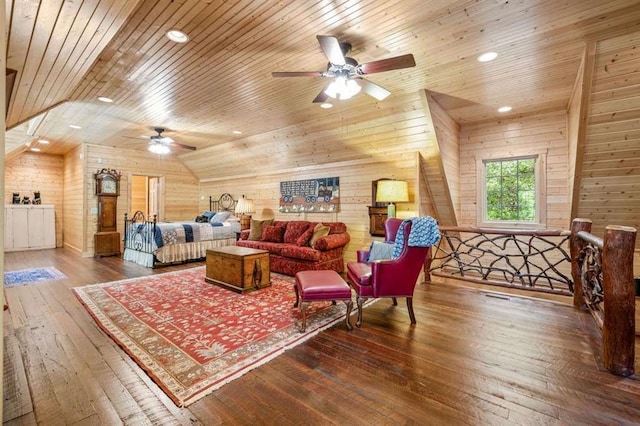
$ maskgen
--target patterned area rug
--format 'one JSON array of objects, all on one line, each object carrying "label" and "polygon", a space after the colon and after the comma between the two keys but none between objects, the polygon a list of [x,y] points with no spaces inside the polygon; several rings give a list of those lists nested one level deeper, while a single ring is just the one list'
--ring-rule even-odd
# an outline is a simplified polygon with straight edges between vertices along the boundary
[{"label": "patterned area rug", "polygon": [[48,267],[44,268],[34,268],[16,271],[6,272],[4,274],[4,283],[5,287],[13,287],[37,283],[45,281],[58,280],[67,278],[65,274],[53,267]]},{"label": "patterned area rug", "polygon": [[324,329],[344,320],[346,309],[344,303],[317,302],[308,305],[306,333],[299,333],[301,316],[299,308],[295,308],[294,278],[275,274],[271,275],[272,286],[251,293],[239,294],[205,282],[205,267],[191,269],[139,278],[74,288],[74,292],[103,330],[119,344],[158,384],[178,406],[185,406],[212,392],[223,385],[306,340]]}]

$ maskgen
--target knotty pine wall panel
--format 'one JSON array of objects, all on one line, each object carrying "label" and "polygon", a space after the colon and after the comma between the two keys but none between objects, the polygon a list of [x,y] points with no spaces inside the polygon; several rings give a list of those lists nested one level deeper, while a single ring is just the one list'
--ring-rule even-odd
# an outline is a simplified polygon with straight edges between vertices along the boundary
[{"label": "knotty pine wall panel", "polygon": [[64,156],[64,175],[63,230],[63,241],[64,247],[75,251],[81,254],[85,251],[86,238],[85,238],[87,214],[84,187],[84,146],[79,146]]},{"label": "knotty pine wall panel", "polygon": [[423,158],[422,169],[426,178],[427,184],[437,212],[438,219],[441,224],[452,226],[457,225],[460,207],[459,158],[460,126],[436,100],[430,92],[424,91],[424,104],[432,124],[434,133],[430,147],[423,148]]},{"label": "knotty pine wall panel", "polygon": [[92,254],[94,250],[93,236],[97,230],[97,215],[91,212],[91,207],[97,207],[97,198],[95,194],[95,182],[94,175],[97,170],[104,168],[114,169],[122,174],[120,185],[120,195],[118,199],[118,229],[122,234],[124,223],[124,213],[132,214],[129,190],[129,180],[132,175],[146,175],[164,178],[164,215],[158,220],[167,221],[192,220],[197,216],[199,209],[199,182],[188,169],[176,158],[172,156],[163,156],[144,151],[125,149],[115,149],[111,147],[87,144],[86,149],[86,163],[85,180],[86,200],[89,213],[87,217],[87,252]]},{"label": "knotty pine wall panel", "polygon": [[542,150],[547,150],[547,220],[546,227],[552,229],[570,229],[570,213],[568,203],[568,149],[566,111],[557,111],[548,113],[507,119],[491,122],[463,125],[460,134],[460,174],[461,226],[478,226],[479,222],[476,203],[477,190],[476,159],[491,158],[506,158],[525,155]]},{"label": "knotty pine wall panel", "polygon": [[[640,53],[640,32],[597,42],[591,94],[589,100],[588,122],[586,130],[584,157],[582,168],[578,210],[578,216],[592,219],[592,234],[603,236],[606,225],[623,225],[640,229],[640,206],[637,201],[640,197]],[[636,247],[640,247],[640,240],[636,237]]]},{"label": "knotty pine wall panel", "polygon": [[[340,163],[316,167],[310,167],[282,170],[281,173],[235,179],[208,181],[201,181],[201,194],[200,211],[208,210],[208,198],[211,194],[216,200],[222,193],[229,192],[235,200],[243,196],[253,200],[256,208],[254,219],[274,218],[281,220],[340,221],[346,224],[351,240],[345,251],[345,261],[356,260],[356,250],[368,247],[372,241],[383,239],[369,235],[369,219],[367,206],[371,205],[372,199],[371,181],[383,178],[391,178],[408,181],[410,203],[397,203],[397,217],[403,218],[417,216],[416,185],[416,161],[415,152],[390,157],[384,162],[376,162],[360,161]],[[340,178],[340,208],[338,213],[279,213],[280,182],[285,181],[310,179],[336,176]]]},{"label": "knotty pine wall panel", "polygon": [[366,160],[371,162],[384,161],[386,157],[422,149],[430,131],[419,93],[406,95],[390,97],[373,108],[365,108],[346,102],[319,114],[317,110],[305,120],[277,130],[248,136],[210,148],[184,154],[181,158],[199,179],[237,177],[266,174],[299,167],[309,167],[337,163]]},{"label": "knotty pine wall panel", "polygon": [[5,203],[9,205],[12,201],[12,192],[20,193],[21,200],[26,195],[33,202],[35,191],[40,191],[42,204],[55,205],[56,246],[61,248],[63,231],[62,221],[63,213],[63,189],[64,181],[63,172],[64,160],[61,155],[52,155],[26,151],[6,163],[5,168]]}]

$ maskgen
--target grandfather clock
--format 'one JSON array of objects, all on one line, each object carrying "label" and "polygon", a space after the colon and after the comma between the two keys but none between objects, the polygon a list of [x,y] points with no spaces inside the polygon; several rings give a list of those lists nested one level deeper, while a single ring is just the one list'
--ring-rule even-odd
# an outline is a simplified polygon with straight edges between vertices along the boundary
[{"label": "grandfather clock", "polygon": [[117,200],[120,190],[120,182],[121,174],[112,169],[103,169],[98,171],[95,175],[96,185],[96,193],[98,200],[97,232],[95,235],[95,256],[120,256],[120,235],[117,231]]}]

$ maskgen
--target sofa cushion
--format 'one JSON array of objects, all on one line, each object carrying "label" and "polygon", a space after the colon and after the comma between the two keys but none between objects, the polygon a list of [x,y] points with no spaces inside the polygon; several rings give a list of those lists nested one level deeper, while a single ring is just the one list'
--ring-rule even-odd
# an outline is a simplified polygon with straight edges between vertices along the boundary
[{"label": "sofa cushion", "polygon": [[296,240],[296,245],[299,246],[305,246],[309,245],[309,242],[313,235],[314,229],[310,227]]},{"label": "sofa cushion", "polygon": [[289,221],[286,226],[286,230],[284,236],[284,243],[292,244],[296,244],[298,238],[309,228],[310,222],[306,221]]},{"label": "sofa cushion", "polygon": [[280,243],[283,242],[283,238],[285,230],[285,228],[281,226],[268,225],[263,227],[263,231],[261,241]]},{"label": "sofa cushion", "polygon": [[278,254],[285,257],[289,258],[305,260],[315,262],[320,261],[322,253],[308,246],[300,247],[296,245],[288,244],[283,244]]},{"label": "sofa cushion", "polygon": [[251,219],[251,225],[248,240],[254,241],[258,241],[261,239],[264,226],[269,226],[273,224],[273,219],[263,220],[257,220]]},{"label": "sofa cushion", "polygon": [[329,227],[324,225],[320,223],[319,223],[314,227],[313,234],[309,243],[310,247],[314,247],[315,242],[320,238],[329,235],[330,229]]}]

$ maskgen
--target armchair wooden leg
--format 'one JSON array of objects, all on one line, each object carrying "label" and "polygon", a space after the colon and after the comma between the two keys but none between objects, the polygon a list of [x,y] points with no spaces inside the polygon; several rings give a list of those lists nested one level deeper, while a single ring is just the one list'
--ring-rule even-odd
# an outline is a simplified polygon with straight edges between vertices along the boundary
[{"label": "armchair wooden leg", "polygon": [[394,306],[397,306],[398,305],[397,300],[397,298],[396,297],[392,297],[392,301]]},{"label": "armchair wooden leg", "polygon": [[358,312],[356,324],[357,327],[360,327],[362,323],[362,311],[363,303],[365,299],[359,296],[358,295],[356,299],[357,303],[357,308]]},{"label": "armchair wooden leg", "polygon": [[416,321],[413,309],[412,302],[412,297],[407,297],[406,300],[406,302],[410,318],[411,324],[416,324]]}]

